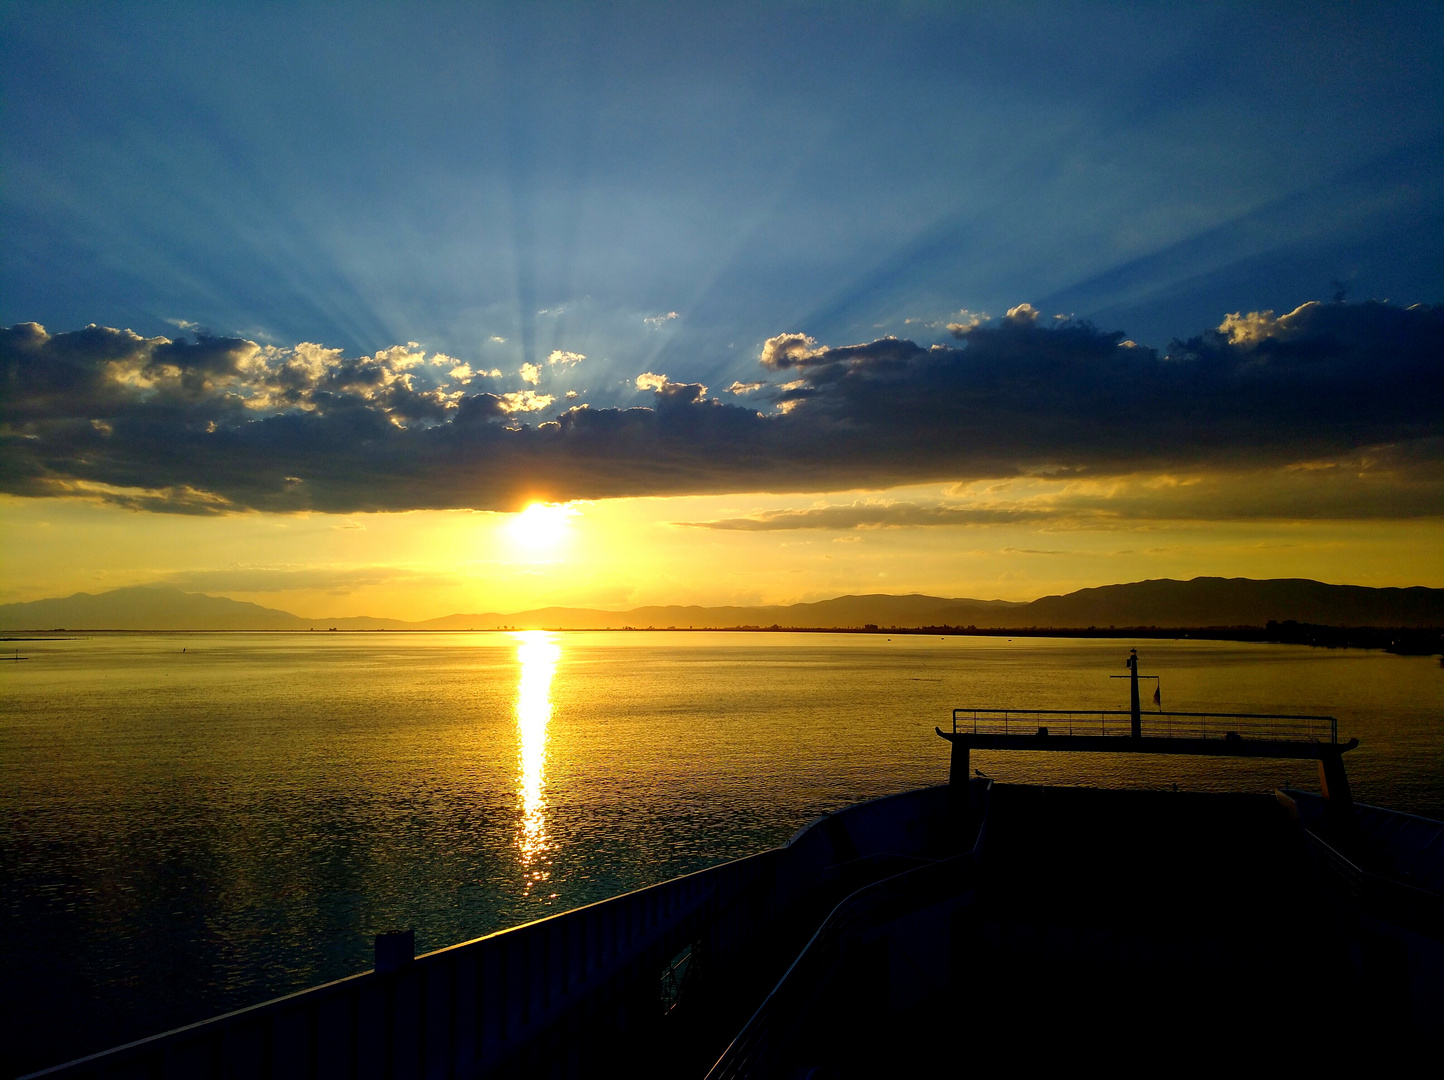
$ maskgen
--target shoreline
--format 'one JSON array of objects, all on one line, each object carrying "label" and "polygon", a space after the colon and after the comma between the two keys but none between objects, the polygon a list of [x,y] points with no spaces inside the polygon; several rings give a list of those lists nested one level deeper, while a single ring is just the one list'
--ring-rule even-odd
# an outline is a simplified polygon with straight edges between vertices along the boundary
[{"label": "shoreline", "polygon": [[508,633],[524,630],[575,633],[658,632],[689,633],[790,633],[1053,638],[1210,640],[1255,643],[1307,645],[1313,647],[1375,649],[1400,655],[1444,657],[1444,627],[1351,627],[1285,621],[1256,626],[1157,627],[1153,626],[1027,627],[1006,628],[950,625],[896,626],[879,625],[818,627],[746,624],[727,626],[659,626],[577,627],[557,626],[523,627],[508,625],[460,629],[381,628],[360,629],[332,629],[160,628],[138,629],[102,628],[57,628],[50,630],[16,630],[0,639],[0,643],[71,639],[56,635],[121,634],[227,634],[246,633],[282,635],[341,634],[407,634]]}]

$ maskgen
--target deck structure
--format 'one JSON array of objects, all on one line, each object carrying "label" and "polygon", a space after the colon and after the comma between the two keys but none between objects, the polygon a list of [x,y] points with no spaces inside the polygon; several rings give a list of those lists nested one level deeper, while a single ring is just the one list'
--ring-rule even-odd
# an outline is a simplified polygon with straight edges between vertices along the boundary
[{"label": "deck structure", "polygon": [[1142,711],[1140,699],[1139,679],[1137,651],[1133,649],[1127,661],[1131,702],[1129,710],[1051,710],[963,707],[952,710],[952,731],[935,728],[937,734],[951,743],[950,784],[964,788],[971,776],[970,750],[984,750],[1116,753],[1318,760],[1322,795],[1330,801],[1331,813],[1342,820],[1351,815],[1353,803],[1342,755],[1358,746],[1358,739],[1339,743],[1337,718],[1324,715]]}]

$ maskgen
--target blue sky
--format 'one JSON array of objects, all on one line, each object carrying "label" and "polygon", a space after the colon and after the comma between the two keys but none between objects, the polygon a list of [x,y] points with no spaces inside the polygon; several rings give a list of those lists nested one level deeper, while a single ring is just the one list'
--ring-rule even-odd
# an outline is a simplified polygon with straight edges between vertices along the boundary
[{"label": "blue sky", "polygon": [[281,346],[307,340],[359,354],[412,340],[480,367],[512,369],[561,349],[584,354],[590,399],[622,400],[644,369],[714,385],[750,375],[764,339],[795,330],[836,346],[892,334],[935,342],[960,309],[997,315],[1026,300],[1047,314],[1073,313],[1157,347],[1215,325],[1229,311],[1288,310],[1345,282],[1351,298],[1439,301],[1444,252],[1442,12],[1438,6],[1302,5],[733,5],[341,6],[7,4],[5,10],[2,324],[36,320],[53,332],[97,324],[175,336],[178,321]]},{"label": "blue sky", "polygon": [[[1444,583],[1444,8],[1437,4],[64,4],[12,1],[0,6],[0,545],[12,600],[104,584],[253,580],[252,599],[337,613],[517,609],[544,603],[797,600],[879,589],[1015,598],[1145,576],[1307,576],[1369,584]],[[561,504],[552,545],[503,523],[534,502]],[[311,593],[271,595],[276,581],[310,582]]]}]

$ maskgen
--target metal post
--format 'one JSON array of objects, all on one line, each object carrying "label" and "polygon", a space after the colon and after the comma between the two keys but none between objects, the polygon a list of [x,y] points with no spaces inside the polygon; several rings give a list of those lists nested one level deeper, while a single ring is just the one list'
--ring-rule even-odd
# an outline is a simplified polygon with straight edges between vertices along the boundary
[{"label": "metal post", "polygon": [[1131,734],[1133,738],[1141,738],[1141,710],[1138,679],[1138,658],[1136,649],[1132,649],[1127,664],[1130,670],[1131,706]]},{"label": "metal post", "polygon": [[969,776],[970,757],[968,744],[961,739],[953,739],[951,746],[949,784],[953,791],[965,800],[970,778]]},{"label": "metal post", "polygon": [[969,772],[970,762],[969,746],[963,737],[955,737],[951,743],[948,800],[949,815],[959,836],[968,834],[968,823],[971,819],[971,788]]},{"label": "metal post", "polygon": [[414,928],[403,930],[393,930],[380,933],[375,936],[375,971],[379,974],[393,973],[412,963],[415,955],[415,945]]},{"label": "metal post", "polygon": [[1341,753],[1327,751],[1320,756],[1318,762],[1321,792],[1324,796],[1325,821],[1331,841],[1348,853],[1352,850],[1357,839],[1357,826],[1351,792]]}]

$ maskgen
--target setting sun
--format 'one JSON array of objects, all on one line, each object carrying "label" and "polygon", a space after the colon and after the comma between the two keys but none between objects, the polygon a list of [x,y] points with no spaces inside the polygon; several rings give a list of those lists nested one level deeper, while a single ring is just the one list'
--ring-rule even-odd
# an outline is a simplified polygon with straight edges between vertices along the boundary
[{"label": "setting sun", "polygon": [[515,543],[528,551],[553,549],[566,535],[569,519],[577,515],[578,511],[569,504],[533,503],[517,514],[509,524],[509,530]]}]

